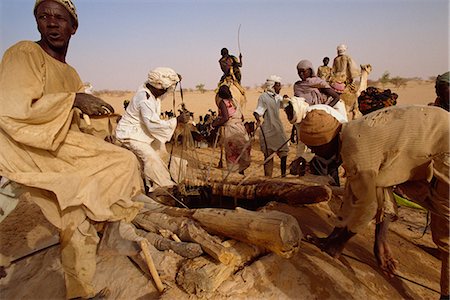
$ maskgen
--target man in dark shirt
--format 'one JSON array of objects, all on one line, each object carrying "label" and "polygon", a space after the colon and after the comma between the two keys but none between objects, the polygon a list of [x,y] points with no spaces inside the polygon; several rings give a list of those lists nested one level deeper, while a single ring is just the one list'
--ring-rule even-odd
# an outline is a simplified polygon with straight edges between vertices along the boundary
[{"label": "man in dark shirt", "polygon": [[226,77],[230,76],[236,81],[240,84],[241,82],[241,76],[240,67],[242,67],[242,54],[239,54],[239,59],[232,55],[230,55],[227,48],[223,48],[221,51],[222,56],[219,61],[220,67],[223,72],[223,74],[220,80],[220,83],[224,81]]}]

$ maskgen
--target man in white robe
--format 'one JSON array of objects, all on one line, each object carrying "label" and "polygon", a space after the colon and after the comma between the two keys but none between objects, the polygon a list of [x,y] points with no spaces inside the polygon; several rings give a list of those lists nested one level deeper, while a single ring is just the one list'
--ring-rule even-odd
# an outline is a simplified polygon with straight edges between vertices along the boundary
[{"label": "man in white robe", "polygon": [[178,123],[186,123],[189,119],[189,114],[186,112],[182,113],[176,118],[172,118],[168,120],[161,119],[161,102],[169,93],[174,91],[176,85],[180,80],[179,75],[173,70],[169,68],[159,67],[149,72],[147,81],[141,86],[138,89],[117,126],[116,131],[116,136],[125,146],[136,154],[143,164],[143,171],[149,191],[153,191],[157,187],[169,187],[173,186],[184,178],[187,165],[186,161],[182,161],[177,157],[170,157],[166,150],[165,143],[170,141]]}]

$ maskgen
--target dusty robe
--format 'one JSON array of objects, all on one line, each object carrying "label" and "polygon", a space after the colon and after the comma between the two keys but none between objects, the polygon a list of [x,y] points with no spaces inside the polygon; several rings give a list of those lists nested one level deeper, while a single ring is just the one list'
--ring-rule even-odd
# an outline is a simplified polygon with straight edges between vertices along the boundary
[{"label": "dusty robe", "polygon": [[94,292],[91,283],[95,270],[95,254],[98,241],[97,233],[91,224],[96,221],[132,220],[141,207],[130,199],[140,192],[142,184],[139,173],[137,160],[132,153],[93,136],[82,133],[74,126],[71,127],[75,93],[83,91],[83,85],[77,73],[72,67],[53,58],[43,51],[39,45],[30,41],[22,41],[13,46],[5,52],[0,68],[0,175],[27,186],[33,200],[38,204],[49,221],[61,230],[61,255],[66,277],[67,297],[92,296]]},{"label": "dusty robe", "polygon": [[[166,120],[161,119],[161,99],[154,97],[149,89],[143,85],[138,89],[117,126],[116,131],[116,136],[123,144],[137,155],[143,164],[143,172],[150,191],[153,191],[157,186],[164,187],[170,187],[183,180],[185,176],[187,168],[187,161],[174,156],[170,157],[169,153],[167,152],[165,144],[171,140],[177,125],[177,119],[173,118]],[[169,160],[171,165],[168,167]]]},{"label": "dusty robe", "polygon": [[[237,171],[242,172],[250,166],[251,162],[251,144],[250,139],[243,123],[243,115],[240,106],[234,98],[230,99],[222,99],[216,94],[216,104],[219,108],[220,101],[224,101],[225,105],[226,105],[229,117],[227,121],[223,125],[223,134],[221,142],[224,146],[228,170],[229,169],[232,173]],[[219,110],[219,119],[223,118],[222,117]]]},{"label": "dusty robe", "polygon": [[333,65],[331,71],[331,76],[330,80],[332,81],[344,83],[347,85],[353,82],[355,78],[359,76],[360,72],[357,66],[355,61],[349,56],[344,54],[345,55],[339,55],[333,59]]},{"label": "dusty robe", "polygon": [[[391,191],[393,186],[412,180],[420,180],[429,179],[432,174],[430,166],[436,158],[449,153],[449,113],[442,109],[428,106],[411,106],[409,107],[391,107],[377,111],[343,125],[341,133],[341,149],[340,153],[347,176],[346,189],[343,206],[337,217],[343,222],[339,226],[346,226],[351,232],[358,232],[363,228],[373,219],[381,220],[385,209],[390,204],[385,201],[394,201]],[[448,201],[446,206],[439,209],[441,215],[447,215],[448,224]]]},{"label": "dusty robe", "polygon": [[319,66],[317,72],[317,77],[318,77],[327,81],[328,82],[330,80],[331,76],[331,67],[327,66]]},{"label": "dusty robe", "polygon": [[262,124],[259,138],[260,142],[260,146],[262,151],[266,157],[276,151],[280,158],[281,157],[287,156],[289,149],[287,143],[282,147],[281,147],[287,140],[284,128],[279,115],[279,112],[281,108],[281,96],[275,94],[271,92],[263,92],[258,99],[258,103],[255,111],[259,116],[263,116],[264,120]]}]

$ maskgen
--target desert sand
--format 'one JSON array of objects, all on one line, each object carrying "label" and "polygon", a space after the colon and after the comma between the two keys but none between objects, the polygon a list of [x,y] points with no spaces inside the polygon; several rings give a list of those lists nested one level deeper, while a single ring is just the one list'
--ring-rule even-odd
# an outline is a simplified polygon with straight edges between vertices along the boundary
[{"label": "desert sand", "polygon": [[[263,256],[238,271],[222,284],[215,292],[189,295],[180,289],[174,281],[176,270],[184,262],[178,255],[166,251],[154,259],[166,288],[164,295],[159,295],[151,278],[145,275],[125,256],[98,256],[97,271],[94,282],[97,291],[107,286],[111,293],[106,299],[215,299],[437,299],[439,295],[440,260],[428,229],[422,237],[426,222],[426,211],[399,206],[399,220],[391,225],[389,239],[393,252],[398,261],[398,275],[390,279],[383,275],[377,265],[372,251],[374,235],[374,224],[370,224],[363,233],[356,236],[349,242],[340,259],[334,259],[305,241],[301,243],[299,251],[293,258],[285,259],[271,253]],[[64,299],[65,291],[63,275],[59,258],[59,247],[56,229],[48,223],[34,204],[24,199],[0,226],[0,254],[16,258],[28,250],[53,241],[54,245],[28,256],[15,260],[6,270],[7,276],[0,280],[0,299]],[[296,218],[304,234],[314,233],[319,236],[325,236],[332,230],[333,214],[329,204],[323,203],[294,207],[276,202],[270,208],[291,214]],[[386,86],[399,95],[398,105],[426,104],[435,100],[434,82],[409,81],[407,86],[399,89]],[[204,93],[185,91],[183,100],[189,110],[193,112],[196,121],[210,109],[217,110],[214,103],[214,94],[211,90]],[[263,155],[255,138],[252,151],[252,164],[248,172],[258,176],[263,175]],[[195,149],[200,161],[216,167],[220,151],[211,148]],[[102,98],[113,105],[118,113],[123,113],[122,101],[133,97],[131,91],[121,94],[101,94]],[[253,120],[252,113],[261,90],[248,90],[244,113],[246,120]],[[172,98],[163,101],[163,111],[173,109]],[[275,158],[274,176],[280,176],[279,159]],[[295,156],[295,145],[290,145],[289,163]],[[282,112],[286,133],[290,133],[291,127]],[[281,94],[292,95],[292,87],[284,87]],[[179,107],[182,98],[177,92],[175,108]]]}]

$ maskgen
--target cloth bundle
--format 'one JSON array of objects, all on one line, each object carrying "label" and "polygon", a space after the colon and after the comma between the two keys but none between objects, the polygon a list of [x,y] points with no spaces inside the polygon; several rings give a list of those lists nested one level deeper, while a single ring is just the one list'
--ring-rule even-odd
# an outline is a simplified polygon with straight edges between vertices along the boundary
[{"label": "cloth bundle", "polygon": [[396,93],[392,93],[390,89],[384,90],[378,88],[372,87],[368,87],[365,91],[364,90],[358,98],[359,109],[364,116],[369,113],[377,110],[383,108],[391,106],[396,105],[398,96]]}]

